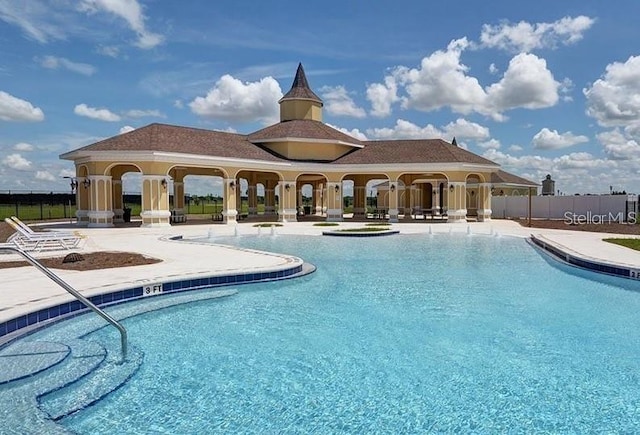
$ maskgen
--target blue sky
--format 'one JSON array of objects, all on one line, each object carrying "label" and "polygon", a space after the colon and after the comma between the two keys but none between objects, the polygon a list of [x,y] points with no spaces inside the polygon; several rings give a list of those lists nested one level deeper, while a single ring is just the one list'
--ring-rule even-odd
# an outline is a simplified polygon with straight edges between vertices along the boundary
[{"label": "blue sky", "polygon": [[460,0],[452,3],[411,0],[357,2],[327,0],[322,2],[277,1],[141,0],[0,0],[0,190],[68,191],[66,176],[74,174],[72,163],[57,158],[62,153],[154,122],[246,133],[278,121],[278,99],[290,88],[298,61],[304,65],[312,89],[324,100],[324,122],[361,139],[456,137],[458,144],[503,165],[505,169],[538,182],[549,172],[564,193],[605,193],[612,189],[640,192],[640,54],[638,22],[640,2],[629,0],[610,2],[583,0],[521,2]]}]

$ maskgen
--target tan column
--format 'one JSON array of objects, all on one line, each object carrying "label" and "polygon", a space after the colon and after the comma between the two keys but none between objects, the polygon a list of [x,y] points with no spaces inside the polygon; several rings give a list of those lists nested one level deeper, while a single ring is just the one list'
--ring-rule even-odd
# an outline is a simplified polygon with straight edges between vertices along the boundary
[{"label": "tan column", "polygon": [[113,201],[112,209],[114,214],[113,219],[113,223],[119,223],[124,222],[123,217],[123,200],[122,179],[112,179]]},{"label": "tan column", "polygon": [[354,185],[354,218],[364,218],[366,213],[366,185]]},{"label": "tan column", "polygon": [[399,211],[398,207],[399,203],[399,193],[398,185],[399,185],[398,181],[391,181],[389,184],[389,208],[388,212],[389,216],[389,222],[398,222]]},{"label": "tan column", "polygon": [[265,215],[274,215],[276,211],[275,208],[275,190],[276,182],[273,180],[267,180],[264,182],[265,190]]},{"label": "tan column", "polygon": [[315,214],[318,215],[322,215],[323,213],[323,183],[317,182],[316,182],[314,186],[314,196]]},{"label": "tan column", "polygon": [[296,185],[295,181],[279,181],[278,186],[279,203],[278,206],[278,220],[281,222],[297,222],[296,213]]},{"label": "tan column", "polygon": [[338,222],[343,220],[342,182],[328,182],[326,190],[326,205],[327,221],[332,222]]},{"label": "tan column", "polygon": [[404,190],[404,198],[403,204],[404,202],[404,220],[411,220],[412,208],[412,186],[410,185],[406,185],[405,183]]},{"label": "tan column", "polygon": [[304,214],[303,202],[303,198],[301,186],[300,187],[296,186],[296,191],[297,189],[296,196],[296,204],[297,214],[300,215]]},{"label": "tan column", "polygon": [[175,181],[174,179],[173,186],[173,222],[186,222],[186,217],[184,208],[185,204],[184,197],[185,199],[184,185],[184,181]]},{"label": "tan column", "polygon": [[457,223],[462,223],[466,222],[466,182],[460,182],[450,181],[447,192],[448,192],[448,210],[447,214],[448,218],[448,222]]},{"label": "tan column", "polygon": [[89,184],[86,187],[89,192],[89,209],[87,213],[88,221],[88,227],[112,227],[114,214],[112,209],[113,199],[111,176],[100,176],[92,175],[87,177],[88,183],[84,183],[82,188],[86,188],[84,184]]},{"label": "tan column", "polygon": [[238,182],[234,179],[223,179],[223,209],[222,213],[224,222],[228,224],[236,223],[238,214],[237,207],[236,190]]},{"label": "tan column", "polygon": [[257,188],[256,184],[250,184],[248,187],[248,214],[251,218],[251,216],[257,216]]},{"label": "tan column", "polygon": [[142,192],[141,211],[140,215],[142,219],[142,227],[163,227],[170,226],[169,196],[167,186],[168,188],[166,175],[142,175]]},{"label": "tan column", "polygon": [[440,205],[440,183],[439,181],[435,181],[432,185],[432,211],[433,215],[440,215],[442,212]]},{"label": "tan column", "polygon": [[90,191],[88,187],[89,182],[88,178],[82,177],[77,177],[76,180],[77,184],[76,191],[76,217],[78,226],[88,226],[89,222],[88,214],[90,207]]},{"label": "tan column", "polygon": [[487,221],[491,220],[492,211],[491,204],[491,183],[480,183],[478,186],[477,211],[478,221]]}]

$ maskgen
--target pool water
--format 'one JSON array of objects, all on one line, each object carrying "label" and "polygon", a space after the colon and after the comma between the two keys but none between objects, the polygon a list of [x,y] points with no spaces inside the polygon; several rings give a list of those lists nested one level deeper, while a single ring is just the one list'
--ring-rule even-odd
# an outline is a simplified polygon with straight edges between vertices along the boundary
[{"label": "pool water", "polygon": [[[297,280],[242,286],[236,296],[175,306],[124,320],[132,344],[144,352],[144,364],[131,380],[97,404],[61,420],[61,424],[76,433],[164,433],[179,434],[226,433],[309,433],[542,432],[637,432],[640,428],[640,338],[640,295],[630,282],[558,266],[521,239],[453,234],[385,237],[363,239],[281,236],[219,238],[216,242],[296,255],[318,266],[316,273]],[[114,333],[105,327],[88,338],[99,341],[114,341]]]}]

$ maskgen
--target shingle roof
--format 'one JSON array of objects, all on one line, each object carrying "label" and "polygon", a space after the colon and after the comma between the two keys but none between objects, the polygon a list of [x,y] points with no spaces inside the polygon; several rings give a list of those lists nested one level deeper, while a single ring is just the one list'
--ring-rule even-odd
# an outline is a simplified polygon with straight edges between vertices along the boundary
[{"label": "shingle roof", "polygon": [[496,165],[496,163],[439,139],[427,139],[425,140],[396,140],[374,141],[363,141],[364,148],[356,150],[332,162],[338,164],[382,164],[405,163],[446,163],[455,162]]},{"label": "shingle roof", "polygon": [[246,135],[154,123],[144,127],[88,145],[75,151],[159,151],[201,155],[269,161],[283,161],[283,159],[273,155],[248,141]]},{"label": "shingle roof", "polygon": [[507,184],[527,186],[538,186],[539,184],[518,176],[502,170],[500,170],[491,174],[491,183],[496,184]]},{"label": "shingle roof", "polygon": [[303,68],[301,63],[299,63],[297,70],[291,89],[282,97],[280,101],[294,99],[306,99],[315,101],[322,104],[322,100],[312,91],[309,85]]},{"label": "shingle roof", "polygon": [[357,145],[362,145],[360,141],[329,126],[321,122],[313,120],[291,120],[281,122],[252,133],[248,135],[248,141],[255,143],[260,143],[266,141],[285,138],[314,139],[335,141],[339,141]]}]

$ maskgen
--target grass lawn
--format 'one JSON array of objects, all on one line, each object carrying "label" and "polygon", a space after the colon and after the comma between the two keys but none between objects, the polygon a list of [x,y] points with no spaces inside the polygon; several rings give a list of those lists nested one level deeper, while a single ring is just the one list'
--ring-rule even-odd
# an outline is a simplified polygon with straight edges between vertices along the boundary
[{"label": "grass lawn", "polygon": [[622,246],[632,249],[640,251],[640,238],[605,238],[604,241]]}]

